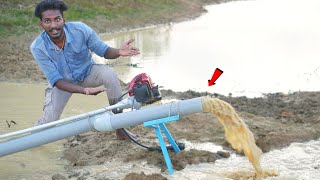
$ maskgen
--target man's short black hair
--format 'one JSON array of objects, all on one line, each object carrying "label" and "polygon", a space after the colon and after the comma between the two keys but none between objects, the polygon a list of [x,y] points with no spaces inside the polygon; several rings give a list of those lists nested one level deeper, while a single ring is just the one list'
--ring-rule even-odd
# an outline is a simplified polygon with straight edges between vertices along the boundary
[{"label": "man's short black hair", "polygon": [[41,19],[42,19],[42,12],[46,11],[47,10],[58,10],[60,11],[62,16],[63,16],[63,11],[66,11],[68,8],[64,2],[60,0],[42,0],[42,1],[38,3],[35,9],[35,16]]}]

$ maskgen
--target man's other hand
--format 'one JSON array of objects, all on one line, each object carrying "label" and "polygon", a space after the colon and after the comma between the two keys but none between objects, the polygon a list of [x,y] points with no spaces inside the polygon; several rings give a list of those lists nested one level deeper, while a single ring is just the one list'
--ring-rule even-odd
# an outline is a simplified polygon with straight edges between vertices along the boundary
[{"label": "man's other hand", "polygon": [[107,90],[106,89],[104,86],[100,86],[98,87],[90,87],[84,88],[84,94],[89,95],[96,95]]}]

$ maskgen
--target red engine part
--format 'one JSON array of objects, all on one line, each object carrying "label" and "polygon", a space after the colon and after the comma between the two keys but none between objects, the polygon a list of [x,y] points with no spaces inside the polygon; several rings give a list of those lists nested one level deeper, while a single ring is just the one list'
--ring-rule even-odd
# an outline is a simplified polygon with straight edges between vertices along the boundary
[{"label": "red engine part", "polygon": [[154,84],[151,79],[150,76],[145,73],[141,73],[141,74],[136,75],[131,81],[128,86],[129,94],[129,96],[133,96],[134,95],[132,90],[135,85],[143,84],[147,84],[150,88],[154,87]]},{"label": "red engine part", "polygon": [[150,77],[150,76],[145,73],[140,73],[142,74],[139,74],[132,79],[128,86],[129,94],[129,96],[134,96],[137,102],[146,103],[151,103],[162,99],[161,98],[160,92],[157,85],[156,87],[155,85]]}]

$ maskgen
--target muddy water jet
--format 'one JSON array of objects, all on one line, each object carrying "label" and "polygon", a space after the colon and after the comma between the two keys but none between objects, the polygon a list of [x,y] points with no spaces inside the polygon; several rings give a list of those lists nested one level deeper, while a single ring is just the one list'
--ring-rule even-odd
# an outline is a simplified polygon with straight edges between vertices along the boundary
[{"label": "muddy water jet", "polygon": [[220,100],[221,99],[205,97],[203,100],[203,112],[209,112],[213,113],[224,127],[225,132],[225,136],[227,140],[232,146],[236,150],[239,152],[243,152],[252,164],[256,171],[256,178],[259,179],[265,175],[269,176],[271,175],[273,176],[278,174],[272,171],[264,171],[261,166],[260,161],[262,153],[263,154],[261,149],[255,144],[255,140],[252,132],[248,128],[244,121],[240,118],[232,106],[224,101]]}]

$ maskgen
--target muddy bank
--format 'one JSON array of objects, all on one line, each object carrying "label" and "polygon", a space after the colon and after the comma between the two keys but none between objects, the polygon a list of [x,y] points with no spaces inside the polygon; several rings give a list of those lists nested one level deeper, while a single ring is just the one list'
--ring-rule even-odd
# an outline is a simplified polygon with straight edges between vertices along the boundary
[{"label": "muddy bank", "polygon": [[[212,95],[205,93],[200,93],[191,91],[183,92],[174,92],[170,90],[161,90],[162,94],[164,98],[188,99],[207,95],[217,97],[230,103],[234,107],[253,133],[258,146],[265,152],[276,149],[288,146],[291,142],[301,142],[313,139],[318,139],[320,136],[320,117],[319,119],[320,92],[297,92],[290,94],[268,94],[260,98],[232,97],[227,97],[216,94]],[[127,164],[146,162],[145,167],[154,166],[159,167],[159,179],[164,178],[160,173],[167,173],[165,163],[161,153],[155,151],[151,152],[133,143],[116,140],[114,132],[100,133],[89,132],[90,133],[79,135],[69,139],[65,145],[66,149],[64,158],[68,159],[71,162],[67,169],[65,176],[70,178],[77,177],[99,177],[108,178],[108,175],[95,172],[87,168],[94,166],[104,166],[109,163],[120,162],[121,164],[118,168]],[[223,146],[226,150],[233,151],[229,144],[224,137],[224,130],[222,126],[214,116],[209,113],[199,113],[181,117],[179,121],[172,123],[168,123],[167,126],[173,136],[178,142],[185,140],[198,143],[212,142]],[[214,153],[203,151],[190,150],[177,154],[171,152],[170,156],[176,171],[182,170],[186,165],[204,163],[202,162],[213,163],[216,159],[223,158],[228,158],[228,154],[223,154],[223,152]],[[140,125],[129,129],[138,135],[141,143],[151,146],[157,146],[156,135],[152,130],[147,129]],[[145,173],[139,173],[127,171],[127,178],[151,178]]]},{"label": "muddy bank", "polygon": [[[295,92],[291,94],[276,93],[274,94],[267,94],[263,97],[256,98],[238,97],[228,97],[216,94],[210,95],[209,96],[217,97],[231,104],[245,121],[251,131],[255,134],[255,138],[258,146],[265,152],[286,146],[293,142],[302,142],[312,139],[316,139],[320,137],[320,113],[319,109],[320,105],[320,92]],[[208,129],[207,124],[198,123],[198,119],[206,120],[209,119],[214,119],[214,117],[209,114],[200,113],[186,117],[192,123],[191,127],[195,127],[201,131],[190,134],[190,139],[200,139],[200,135],[209,138],[205,140],[221,144],[225,144],[222,134],[223,130],[218,122],[210,122],[215,124],[213,128],[211,124]],[[181,99],[187,99],[202,96],[207,96],[208,92],[202,93],[190,91],[184,92],[174,92],[170,90],[162,90],[163,97],[167,97]],[[181,123],[182,129],[188,128],[189,125]],[[180,132],[175,135],[179,136]],[[213,137],[209,137],[211,133]]]}]

